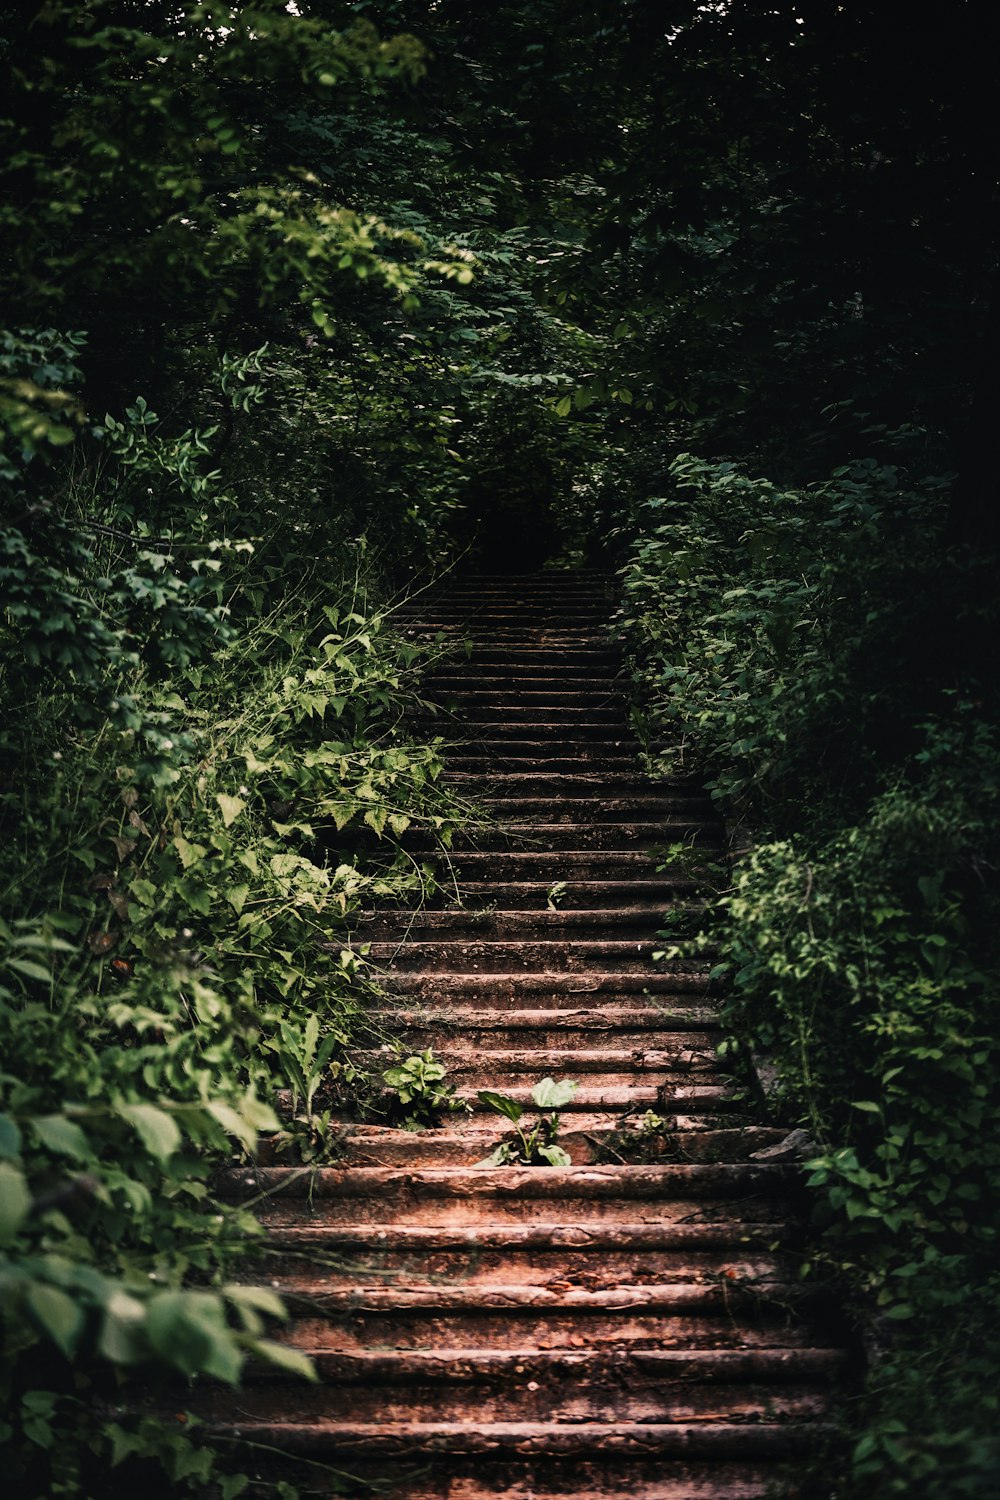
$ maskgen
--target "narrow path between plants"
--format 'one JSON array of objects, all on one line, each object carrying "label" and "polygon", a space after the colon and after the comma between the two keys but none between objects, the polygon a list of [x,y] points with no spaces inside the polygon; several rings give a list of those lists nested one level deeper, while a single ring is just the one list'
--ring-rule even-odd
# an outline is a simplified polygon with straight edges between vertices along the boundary
[{"label": "narrow path between plants", "polygon": [[[720,1035],[704,958],[653,963],[664,911],[694,904],[690,871],[651,860],[648,850],[683,840],[705,855],[718,854],[722,831],[705,794],[689,784],[651,784],[640,775],[606,623],[610,608],[601,578],[576,573],[470,580],[410,619],[414,632],[473,637],[474,650],[437,672],[433,693],[465,722],[465,743],[449,758],[450,776],[499,826],[467,836],[453,857],[463,905],[372,919],[358,936],[387,974],[391,1024],[413,1055],[431,1048],[469,1108],[424,1131],[343,1123],[343,1163],[308,1174],[267,1165],[246,1179],[247,1193],[274,1187],[263,1217],[280,1253],[274,1283],[296,1311],[287,1337],[314,1357],[320,1380],[311,1387],[263,1374],[236,1397],[219,1392],[212,1415],[230,1433],[365,1479],[389,1478],[406,1499],[599,1495],[688,1500],[795,1492],[795,1474],[817,1439],[842,1351],[803,1302],[790,1253],[798,1231],[795,1164],[755,1156],[780,1142],[783,1132],[758,1123],[715,1059]],[[302,1486],[331,1493],[330,1478],[305,1468]]]}]

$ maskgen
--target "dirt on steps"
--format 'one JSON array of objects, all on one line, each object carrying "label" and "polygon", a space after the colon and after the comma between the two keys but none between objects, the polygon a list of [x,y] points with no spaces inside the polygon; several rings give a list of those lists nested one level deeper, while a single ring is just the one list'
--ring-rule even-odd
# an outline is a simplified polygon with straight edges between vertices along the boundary
[{"label": "dirt on steps", "polygon": [[[804,1294],[795,1254],[800,1235],[800,1174],[793,1162],[752,1159],[783,1135],[760,1121],[720,1064],[710,955],[656,961],[664,912],[697,922],[696,884],[688,863],[652,853],[682,840],[709,861],[722,849],[721,830],[699,786],[649,784],[638,767],[603,580],[594,574],[474,579],[403,613],[400,625],[417,638],[471,641],[426,686],[451,713],[448,732],[465,738],[448,760],[450,782],[489,820],[459,840],[450,867],[462,900],[441,911],[373,916],[354,931],[387,990],[382,1020],[407,1053],[432,1046],[470,1108],[421,1133],[335,1120],[338,1164],[304,1171],[268,1157],[227,1177],[226,1193],[256,1203],[274,1251],[270,1271],[293,1314],[281,1336],[313,1355],[319,1382],[310,1387],[261,1369],[239,1393],[207,1391],[201,1414],[223,1438],[254,1444],[246,1461],[263,1485],[292,1476],[304,1494],[378,1493],[400,1500],[746,1500],[799,1495],[804,1466],[826,1435],[830,1394],[847,1361],[820,1298]],[[478,1089],[498,1090],[524,1103],[545,1075],[577,1082],[559,1132],[569,1166],[483,1165],[510,1125],[476,1098]],[[358,1057],[376,1074],[393,1062],[391,1049]]]}]

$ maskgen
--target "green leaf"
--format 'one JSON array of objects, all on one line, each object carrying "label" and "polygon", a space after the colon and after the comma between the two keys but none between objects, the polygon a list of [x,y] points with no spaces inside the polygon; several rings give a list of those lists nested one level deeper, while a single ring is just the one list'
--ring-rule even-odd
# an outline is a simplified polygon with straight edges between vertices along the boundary
[{"label": "green leaf", "polygon": [[521,1119],[523,1112],[522,1106],[509,1096],[487,1090],[479,1090],[478,1095],[479,1100],[490,1108],[505,1116],[516,1123]]},{"label": "green leaf", "polygon": [[0,1157],[15,1157],[20,1154],[21,1146],[21,1133],[17,1124],[10,1116],[0,1115]]},{"label": "green leaf", "polygon": [[474,1164],[478,1166],[505,1166],[518,1159],[518,1152],[516,1147],[509,1143],[501,1143],[488,1155]]},{"label": "green leaf", "polygon": [[23,1174],[20,1169],[8,1163],[0,1162],[0,1245],[6,1245],[11,1242],[29,1211],[32,1199]]},{"label": "green leaf", "polygon": [[72,1355],[85,1320],[82,1308],[65,1292],[56,1287],[40,1282],[33,1282],[26,1293],[26,1303],[35,1321],[68,1358]]},{"label": "green leaf", "polygon": [[532,1091],[531,1098],[537,1109],[560,1109],[570,1102],[580,1085],[574,1080],[564,1079],[557,1082],[549,1076],[538,1083]]},{"label": "green leaf", "polygon": [[209,1112],[228,1134],[233,1135],[250,1148],[254,1145],[256,1138],[256,1128],[236,1110],[222,1101],[212,1101],[206,1106]]},{"label": "green leaf", "polygon": [[105,1316],[98,1344],[98,1352],[106,1358],[117,1364],[131,1364],[147,1357],[148,1347],[145,1335],[146,1308],[143,1302],[119,1288],[113,1292],[106,1305]]},{"label": "green leaf", "polygon": [[119,1116],[131,1124],[145,1147],[154,1156],[165,1162],[181,1145],[181,1133],[175,1120],[163,1110],[148,1104],[119,1105],[117,1112]]},{"label": "green leaf", "polygon": [[268,1316],[284,1319],[289,1315],[280,1297],[270,1288],[249,1285],[229,1284],[222,1288],[223,1295],[233,1304],[260,1312]]},{"label": "green leaf", "polygon": [[31,1120],[31,1128],[35,1137],[44,1148],[56,1154],[67,1156],[79,1160],[87,1160],[92,1155],[86,1135],[78,1125],[64,1116],[56,1114]]},{"label": "green leaf", "polygon": [[561,1147],[553,1144],[539,1147],[536,1153],[553,1167],[567,1167],[573,1165],[568,1153]]},{"label": "green leaf", "polygon": [[5,961],[7,967],[26,977],[49,985],[52,980],[51,970],[33,960],[11,957],[7,957]]},{"label": "green leaf", "polygon": [[255,1353],[277,1367],[290,1373],[299,1375],[311,1381],[319,1379],[309,1357],[297,1349],[269,1340],[255,1340],[253,1347]]},{"label": "green leaf", "polygon": [[237,915],[241,914],[250,891],[250,886],[246,884],[240,884],[229,889],[226,893],[226,899]]},{"label": "green leaf", "polygon": [[245,811],[247,804],[242,798],[222,793],[217,793],[215,799],[221,810],[225,827],[230,827],[235,820]]},{"label": "green leaf", "polygon": [[232,1331],[226,1326],[222,1299],[211,1292],[169,1291],[156,1294],[149,1303],[146,1324],[147,1335],[151,1346],[160,1357],[188,1375],[207,1373],[232,1384],[238,1380],[243,1358]]}]

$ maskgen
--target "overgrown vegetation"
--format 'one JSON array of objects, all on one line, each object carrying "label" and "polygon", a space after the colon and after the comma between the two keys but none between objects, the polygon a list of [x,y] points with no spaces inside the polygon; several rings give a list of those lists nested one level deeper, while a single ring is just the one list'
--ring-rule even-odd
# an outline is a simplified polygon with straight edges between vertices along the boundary
[{"label": "overgrown vegetation", "polygon": [[[810,1170],[822,1239],[815,1263],[844,1277],[874,1357],[853,1424],[853,1460],[825,1482],[836,1495],[976,1496],[995,1489],[995,1280],[998,709],[994,665],[997,527],[991,451],[996,196],[985,19],[971,2],[925,20],[891,6],[540,1],[472,8],[455,0],[262,0],[243,6],[60,2],[7,6],[0,28],[4,144],[0,238],[6,301],[0,345],[1,824],[4,846],[0,1247],[7,1417],[4,1473],[23,1500],[120,1488],[204,1489],[211,1458],[182,1431],[126,1423],[99,1400],[136,1368],[236,1378],[248,1353],[269,1353],[273,1298],[232,1290],[232,1266],[253,1241],[249,1217],[213,1208],[211,1172],[265,1130],[279,1149],[322,1156],[330,1101],[356,1092],[347,1045],[362,1030],[371,983],[348,921],[355,910],[432,895],[435,859],[462,815],[441,786],[442,737],[407,728],[428,649],[393,628],[393,602],[470,548],[493,569],[582,560],[620,566],[638,719],[659,770],[703,768],[747,845],[719,914],[729,931],[731,1025],[778,1062],[781,1118],[802,1117],[820,1148]],[[449,1108],[441,1080],[401,1059],[416,1119]]]}]

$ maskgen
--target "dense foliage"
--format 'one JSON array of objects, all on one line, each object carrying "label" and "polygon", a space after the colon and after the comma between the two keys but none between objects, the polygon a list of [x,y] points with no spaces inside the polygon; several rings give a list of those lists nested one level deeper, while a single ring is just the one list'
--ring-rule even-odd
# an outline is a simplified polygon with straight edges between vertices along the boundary
[{"label": "dense foliage", "polygon": [[[551,0],[472,7],[457,0],[259,0],[253,4],[38,1],[7,6],[0,22],[0,250],[6,295],[0,346],[0,823],[4,844],[0,1018],[0,1255],[10,1477],[20,1496],[85,1495],[109,1463],[127,1491],[161,1467],[169,1490],[203,1487],[210,1460],[184,1433],[114,1413],[116,1379],[136,1367],[236,1379],[247,1355],[288,1359],[267,1335],[274,1299],[232,1288],[232,1266],[253,1241],[250,1216],[214,1213],[210,1178],[221,1157],[267,1133],[307,1158],[324,1149],[324,1096],[352,1085],[345,1049],[362,1026],[370,980],[346,938],[352,911],[433,891],[433,854],[463,815],[440,788],[441,740],[407,728],[427,650],[393,629],[393,601],[471,549],[495,568],[587,559],[620,564],[638,721],[657,767],[704,766],[747,851],[718,914],[729,934],[733,1030],[780,1069],[779,1117],[808,1124],[819,1243],[813,1262],[842,1276],[873,1356],[846,1466],[827,1481],[837,1495],[976,1496],[995,1488],[995,1284],[998,725],[994,670],[997,521],[989,442],[997,192],[990,147],[990,21],[972,0],[925,20],[894,6]],[[452,1105],[428,1057],[396,1068],[401,1120]]]}]

